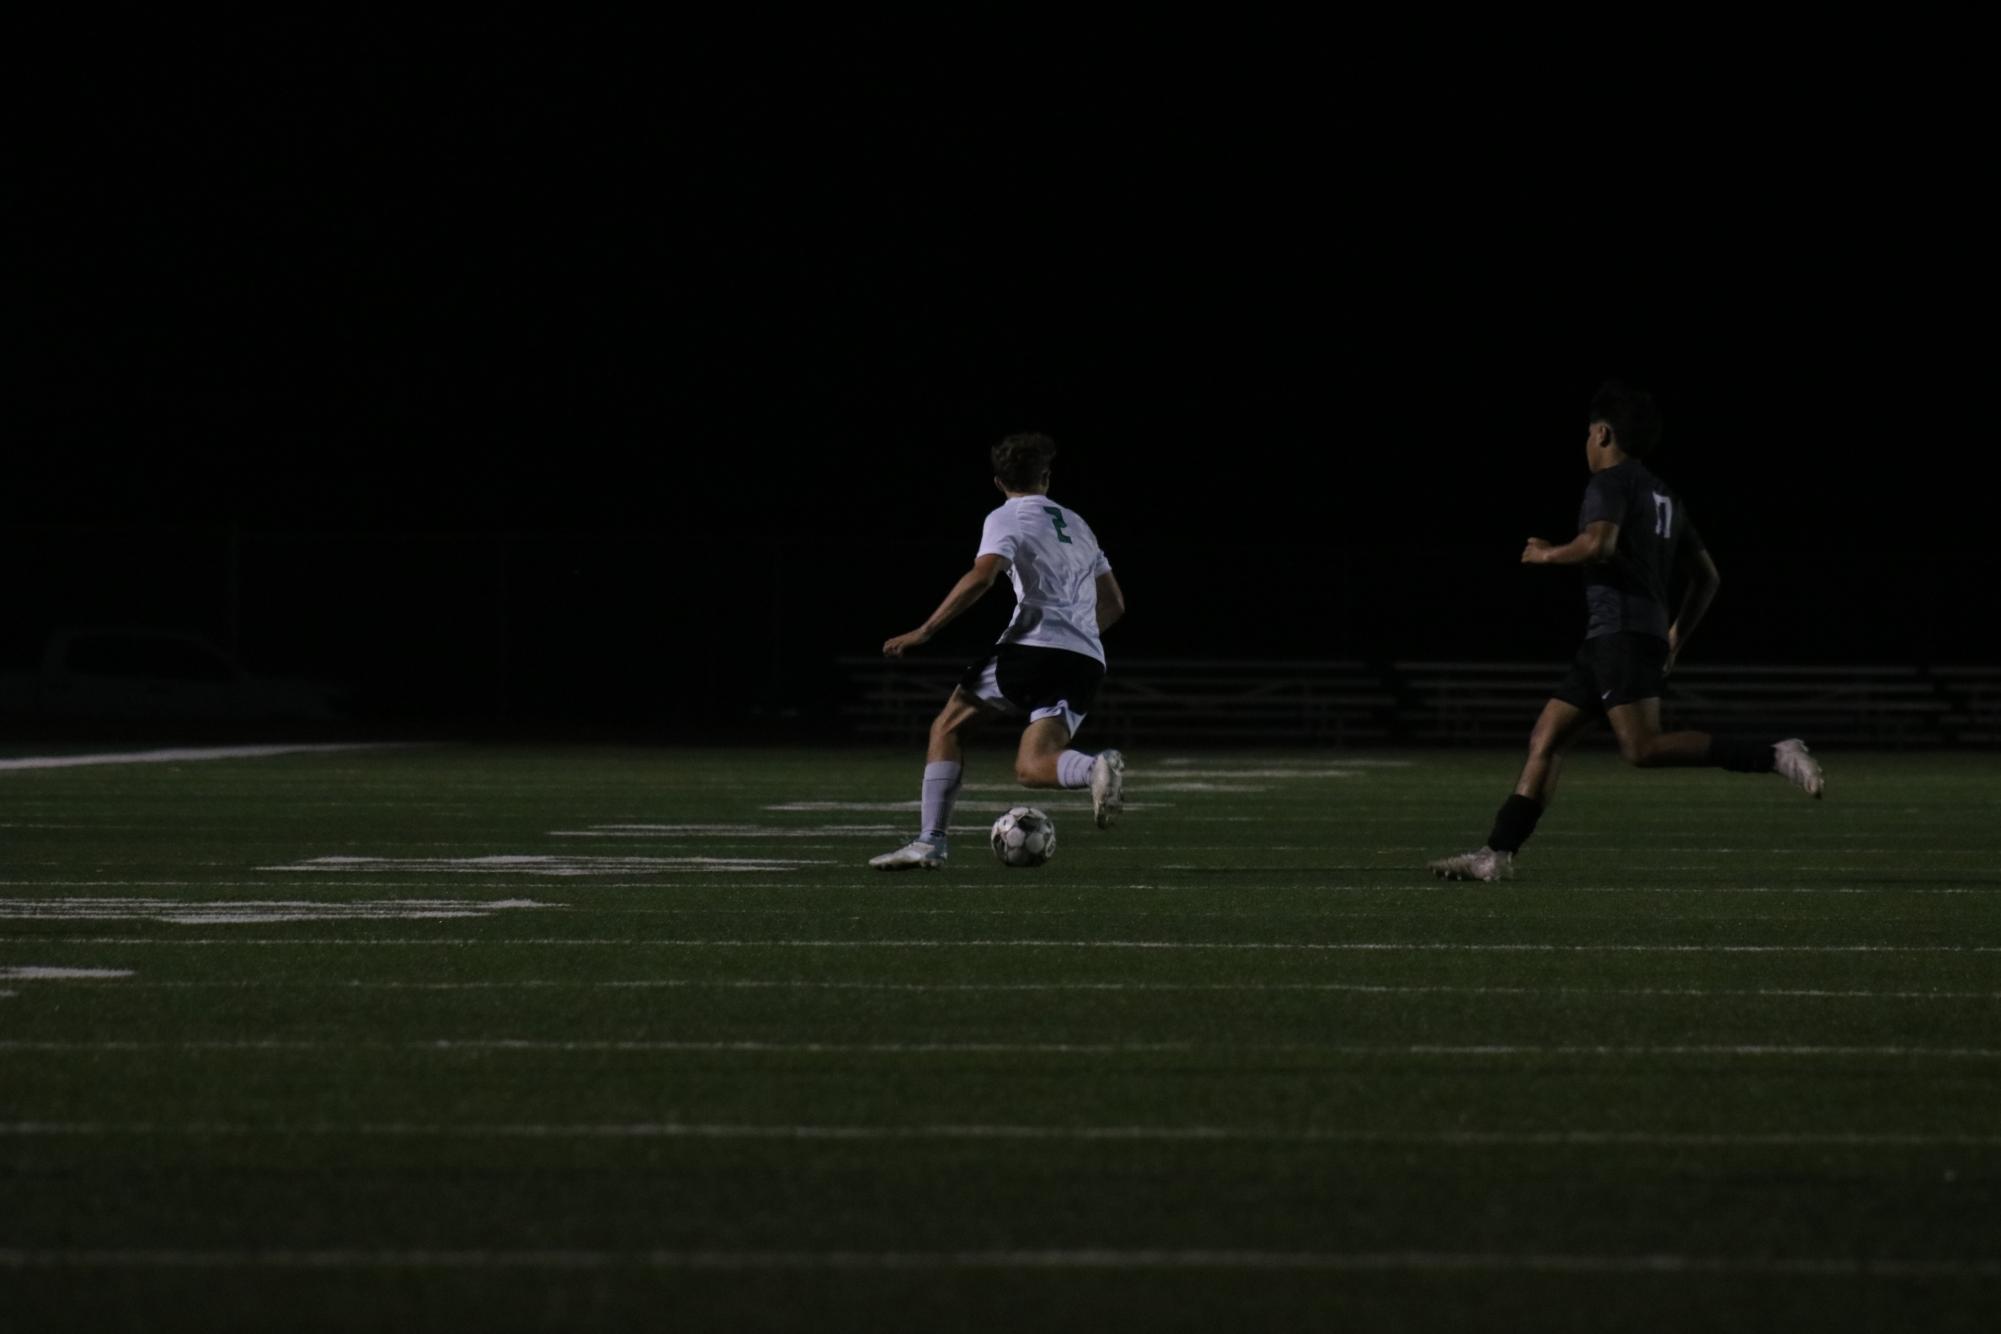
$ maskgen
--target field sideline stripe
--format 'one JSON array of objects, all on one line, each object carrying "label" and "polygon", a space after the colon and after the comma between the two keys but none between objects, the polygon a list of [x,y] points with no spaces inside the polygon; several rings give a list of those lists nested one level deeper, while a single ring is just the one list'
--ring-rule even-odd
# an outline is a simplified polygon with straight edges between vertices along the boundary
[{"label": "field sideline stripe", "polygon": [[440,947],[490,946],[757,949],[990,949],[1028,948],[1107,950],[1323,952],[1563,953],[1926,954],[2001,954],[2001,945],[1795,945],[1387,942],[1264,942],[1055,939],[774,939],[494,937],[376,938],[358,937],[174,937],[34,935],[0,938],[0,944],[42,948],[63,945],[153,946]]},{"label": "field sideline stripe", "polygon": [[109,1039],[101,1040],[0,1040],[0,1055],[5,1053],[462,1051],[485,1052],[633,1052],[717,1054],[1048,1055],[1211,1055],[1215,1053],[1347,1057],[1714,1057],[1778,1057],[1928,1059],[1979,1061],[2001,1060],[2001,1048],[1927,1047],[1868,1045],[1744,1044],[1536,1045],[1517,1043],[1392,1045],[1285,1043],[1242,1044],[1183,1041],[1146,1043],[876,1042],[792,1042],[749,1040],[648,1040],[424,1039],[356,1042],[278,1039],[211,1039],[151,1041]]},{"label": "field sideline stripe", "polygon": [[548,989],[671,990],[680,989],[850,991],[923,993],[1042,992],[1162,992],[1166,993],[1273,992],[1344,993],[1391,995],[1559,995],[1711,998],[1731,997],[1934,1000],[1938,1001],[2001,1000],[2001,991],[1933,991],[1803,988],[1550,987],[1301,982],[1154,983],[1150,982],[897,983],[787,979],[537,979],[447,982],[349,979],[323,981],[294,979],[207,981],[133,981],[123,972],[117,977],[62,977],[67,990],[82,985],[111,990],[365,990],[438,992]]},{"label": "field sideline stripe", "polygon": [[551,1124],[192,1122],[19,1122],[0,1124],[0,1138],[146,1136],[427,1138],[874,1141],[934,1140],[1306,1144],[1467,1148],[1896,1148],[2001,1149],[2001,1136],[1904,1132],[1848,1132],[1444,1131],[1294,1130],[1255,1127],[1144,1125],[940,1124],[890,1125],[696,1123],[591,1123]]},{"label": "field sideline stripe", "polygon": [[645,1052],[715,1054],[742,1053],[801,1054],[1082,1054],[1097,1055],[1191,1053],[1199,1048],[1186,1041],[1151,1043],[1018,1043],[1014,1042],[906,1043],[780,1042],[749,1040],[649,1040],[419,1039],[397,1042],[352,1042],[276,1039],[230,1039],[167,1041],[109,1039],[94,1041],[0,1040],[0,1054],[11,1052],[170,1051],[314,1052],[360,1050],[378,1051],[579,1052]]},{"label": "field sideline stripe", "polygon": [[1116,1270],[1224,1269],[1265,1271],[1545,1273],[1587,1275],[1737,1275],[1838,1279],[2001,1278],[2001,1261],[1944,1259],[1750,1258],[1663,1253],[1603,1254],[1513,1252],[1165,1250],[1099,1248],[1058,1250],[909,1251],[710,1250],[393,1250],[383,1249],[253,1250],[52,1250],[0,1249],[0,1269],[294,1269],[317,1270],[441,1269],[611,1270],[632,1269],[789,1271]]},{"label": "field sideline stripe", "polygon": [[261,758],[298,754],[326,754],[351,751],[404,748],[404,743],[368,743],[251,745],[196,748],[171,748],[134,752],[108,752],[0,759],[0,771],[39,770],[88,766],[157,763],[172,763]]},{"label": "field sideline stripe", "polygon": [[[467,880],[465,873],[446,873],[420,880],[381,880],[347,876],[261,880],[86,880],[36,879],[0,880],[0,888],[56,892],[78,889],[180,888],[207,892],[234,889],[300,893],[315,885],[339,886],[341,891],[374,889],[464,893],[495,892],[519,893],[526,883],[549,882],[547,888],[568,892],[595,891],[789,892],[827,897],[865,892],[887,898],[940,889],[904,881],[887,885],[879,875],[865,882],[756,881],[744,878],[761,872],[721,869],[712,872],[685,867],[661,871],[673,880],[616,880],[592,875],[523,873],[488,881]],[[1953,886],[1890,884],[1855,886],[1545,886],[1548,893],[1689,897],[1714,896],[2001,896],[2001,884]],[[1318,871],[1266,869],[1270,883],[1232,883],[1231,893],[1346,895],[1408,893],[1416,886],[1442,893],[1433,880],[1382,880],[1356,884],[1282,883],[1278,877],[1320,875]],[[1122,883],[1103,887],[1115,891],[1186,895],[1215,893],[1218,885],[1207,881]],[[1119,911],[1111,909],[983,909],[989,913],[1085,913]],[[1401,874],[1396,867],[1355,868],[1373,875]],[[1238,912],[1204,912],[1203,916],[1251,916],[1255,909]],[[609,904],[593,910],[609,912],[643,911]],[[1515,883],[1507,892],[1516,894],[1538,888]],[[910,912],[953,910],[909,908]],[[994,889],[989,885],[963,888]],[[672,912],[682,909],[642,910]]]}]

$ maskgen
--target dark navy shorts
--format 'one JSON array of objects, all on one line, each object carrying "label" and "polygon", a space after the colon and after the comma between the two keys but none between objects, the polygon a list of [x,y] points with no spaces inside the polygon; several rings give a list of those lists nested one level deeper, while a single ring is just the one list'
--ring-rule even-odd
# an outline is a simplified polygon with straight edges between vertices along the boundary
[{"label": "dark navy shorts", "polygon": [[1552,696],[1588,713],[1601,714],[1611,707],[1661,697],[1665,692],[1665,664],[1669,647],[1666,640],[1653,635],[1631,632],[1622,632],[1585,639],[1564,679],[1553,692]]}]

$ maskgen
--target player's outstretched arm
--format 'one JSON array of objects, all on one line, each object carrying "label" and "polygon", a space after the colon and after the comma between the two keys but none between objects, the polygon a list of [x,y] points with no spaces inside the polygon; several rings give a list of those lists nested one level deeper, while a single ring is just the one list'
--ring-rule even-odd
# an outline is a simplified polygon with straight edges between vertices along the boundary
[{"label": "player's outstretched arm", "polygon": [[1720,572],[1707,550],[1695,549],[1687,562],[1690,567],[1688,581],[1677,615],[1668,632],[1669,653],[1666,662],[1667,669],[1671,670],[1680,652],[1710,607],[1720,586]]},{"label": "player's outstretched arm", "polygon": [[1594,521],[1568,543],[1558,546],[1540,538],[1529,538],[1521,556],[1521,563],[1532,565],[1574,565],[1599,563],[1613,559],[1617,548],[1619,525],[1606,520]]},{"label": "player's outstretched arm", "polygon": [[1101,634],[1124,616],[1126,609],[1126,604],[1122,590],[1114,574],[1109,571],[1096,577],[1097,627]]},{"label": "player's outstretched arm", "polygon": [[938,631],[980,600],[1011,565],[1005,557],[995,554],[979,556],[972,569],[960,578],[943,601],[919,629],[888,639],[882,648],[885,656],[900,657],[907,649],[928,642]]}]

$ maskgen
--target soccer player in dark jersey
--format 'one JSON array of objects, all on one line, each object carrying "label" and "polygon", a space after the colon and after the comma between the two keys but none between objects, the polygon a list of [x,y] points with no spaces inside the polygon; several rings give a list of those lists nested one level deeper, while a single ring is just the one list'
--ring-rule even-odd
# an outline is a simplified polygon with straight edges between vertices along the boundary
[{"label": "soccer player in dark jersey", "polygon": [[[1560,546],[1532,536],[1520,557],[1527,566],[1582,566],[1588,617],[1585,639],[1568,674],[1547,702],[1530,738],[1528,759],[1513,794],[1501,805],[1485,847],[1429,863],[1446,879],[1493,881],[1511,876],[1514,855],[1529,838],[1554,794],[1564,751],[1600,714],[1610,722],[1623,759],[1638,767],[1706,766],[1747,773],[1778,773],[1816,799],[1823,791],[1822,771],[1801,740],[1751,741],[1692,731],[1662,733],[1659,710],[1664,681],[1714,597],[1721,577],[1677,494],[1642,462],[1661,436],[1661,417],[1650,395],[1614,381],[1603,386],[1592,400],[1586,450],[1590,472],[1576,537]],[[1685,590],[1671,617],[1671,588],[1677,574],[1684,576]]]}]

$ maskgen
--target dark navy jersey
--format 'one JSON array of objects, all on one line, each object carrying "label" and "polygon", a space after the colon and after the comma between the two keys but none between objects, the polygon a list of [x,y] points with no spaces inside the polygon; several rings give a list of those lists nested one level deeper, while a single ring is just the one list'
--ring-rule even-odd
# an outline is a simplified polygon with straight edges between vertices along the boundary
[{"label": "dark navy jersey", "polygon": [[1609,521],[1620,528],[1612,560],[1583,566],[1588,617],[1587,639],[1626,631],[1666,638],[1671,621],[1670,604],[1677,558],[1703,549],[1679,496],[1639,461],[1631,459],[1592,475],[1580,509],[1579,532],[1594,522]]}]

